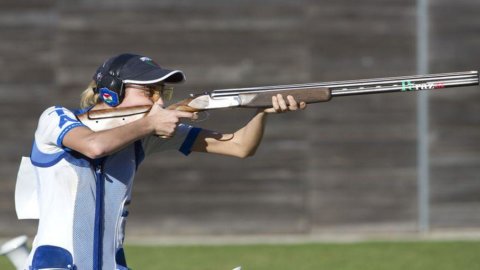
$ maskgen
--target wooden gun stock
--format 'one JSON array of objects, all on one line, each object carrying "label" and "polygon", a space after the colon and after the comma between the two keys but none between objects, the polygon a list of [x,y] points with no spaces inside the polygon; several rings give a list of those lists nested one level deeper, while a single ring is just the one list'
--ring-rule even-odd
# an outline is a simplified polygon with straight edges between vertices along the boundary
[{"label": "wooden gun stock", "polygon": [[189,106],[189,104],[195,99],[193,98],[189,98],[182,100],[179,102],[170,105],[165,109],[182,111],[189,112],[197,112],[202,111],[202,109]]}]

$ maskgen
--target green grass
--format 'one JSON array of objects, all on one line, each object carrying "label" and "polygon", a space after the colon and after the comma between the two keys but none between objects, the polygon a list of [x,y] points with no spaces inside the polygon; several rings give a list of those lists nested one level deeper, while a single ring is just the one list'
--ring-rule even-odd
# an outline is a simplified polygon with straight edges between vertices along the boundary
[{"label": "green grass", "polygon": [[[241,265],[244,270],[317,270],[321,269],[330,270],[394,270],[398,269],[419,270],[433,269],[437,270],[480,269],[480,242],[374,242],[347,244],[309,244],[287,245],[251,245],[229,246],[130,246],[126,247],[127,260],[131,268],[135,270],[159,270],[163,269],[174,270],[230,270],[235,267]],[[0,257],[0,269],[9,270],[14,268],[7,262],[5,257]]]}]

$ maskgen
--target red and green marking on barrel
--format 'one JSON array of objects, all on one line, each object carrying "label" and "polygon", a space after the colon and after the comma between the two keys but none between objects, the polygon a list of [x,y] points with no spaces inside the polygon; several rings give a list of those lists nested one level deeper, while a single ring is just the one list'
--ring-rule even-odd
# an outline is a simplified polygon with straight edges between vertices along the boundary
[{"label": "red and green marking on barrel", "polygon": [[412,82],[408,80],[404,80],[403,82],[402,80],[402,90],[400,91],[416,91],[421,90],[436,89],[445,88],[445,84],[443,82],[439,82],[417,83]]}]

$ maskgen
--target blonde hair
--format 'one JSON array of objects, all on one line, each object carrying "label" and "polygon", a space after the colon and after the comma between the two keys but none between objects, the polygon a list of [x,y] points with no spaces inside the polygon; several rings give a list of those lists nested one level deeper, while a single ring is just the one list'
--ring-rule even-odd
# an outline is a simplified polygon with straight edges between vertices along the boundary
[{"label": "blonde hair", "polygon": [[84,90],[81,95],[80,108],[83,109],[93,106],[99,103],[100,103],[99,94],[94,92],[93,90],[96,86],[96,82],[92,80],[87,87],[88,88]]}]

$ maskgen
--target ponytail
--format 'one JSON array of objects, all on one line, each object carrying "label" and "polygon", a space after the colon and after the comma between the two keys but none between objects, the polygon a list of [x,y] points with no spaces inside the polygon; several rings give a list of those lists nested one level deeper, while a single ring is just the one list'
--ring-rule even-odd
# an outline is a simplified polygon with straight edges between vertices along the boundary
[{"label": "ponytail", "polygon": [[82,92],[81,96],[80,107],[81,109],[85,109],[89,107],[93,106],[99,103],[99,97],[98,93],[95,93],[93,89],[97,86],[96,85],[95,81],[91,81],[86,89]]}]

